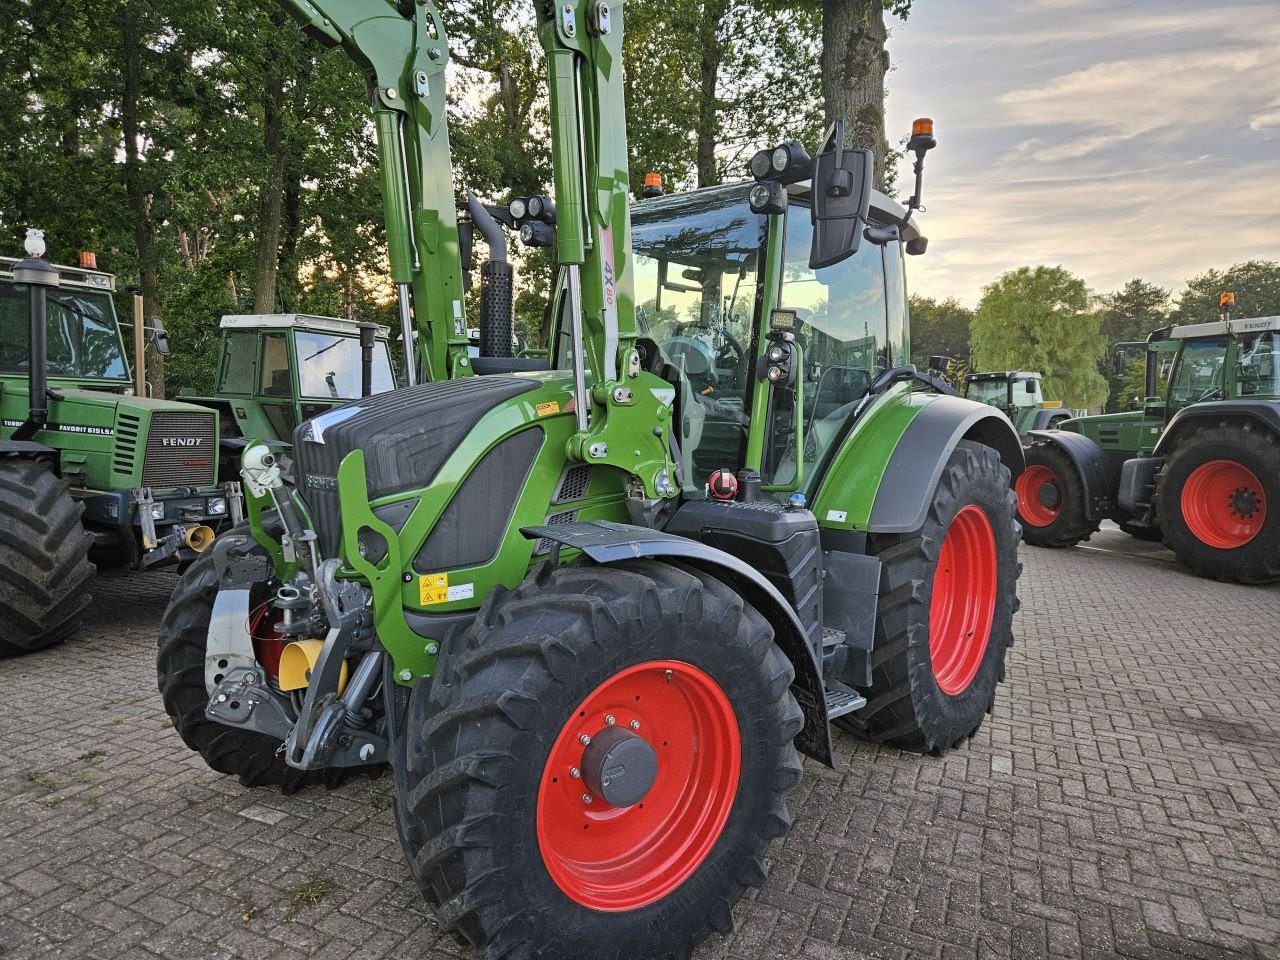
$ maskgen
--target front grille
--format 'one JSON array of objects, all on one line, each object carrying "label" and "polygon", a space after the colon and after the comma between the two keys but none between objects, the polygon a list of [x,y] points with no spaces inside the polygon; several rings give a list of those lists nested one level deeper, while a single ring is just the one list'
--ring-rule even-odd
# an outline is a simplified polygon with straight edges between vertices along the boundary
[{"label": "front grille", "polygon": [[584,497],[591,480],[592,468],[591,464],[579,464],[566,467],[563,473],[556,494],[551,502],[556,505],[576,501]]},{"label": "front grille", "polygon": [[118,473],[131,476],[136,468],[137,447],[140,428],[140,419],[137,415],[121,412],[117,419],[115,444],[113,452],[113,469]]},{"label": "front grille", "polygon": [[206,413],[194,413],[171,411],[159,411],[152,415],[150,429],[147,439],[143,476],[144,485],[164,488],[169,487],[204,486],[213,485],[216,459],[215,438],[215,415],[213,411]]}]

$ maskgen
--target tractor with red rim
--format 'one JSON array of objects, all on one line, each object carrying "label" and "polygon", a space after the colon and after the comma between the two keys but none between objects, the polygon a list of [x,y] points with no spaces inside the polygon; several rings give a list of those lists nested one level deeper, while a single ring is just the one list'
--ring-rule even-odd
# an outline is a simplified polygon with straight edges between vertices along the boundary
[{"label": "tractor with red rim", "polygon": [[[290,484],[268,445],[249,443],[242,462],[248,520],[185,573],[165,613],[159,640],[159,686],[176,731],[214,770],[288,788],[389,762],[394,776],[396,822],[409,867],[444,928],[495,957],[683,957],[710,932],[730,930],[735,901],[766,881],[765,850],[791,826],[784,795],[801,779],[800,754],[832,764],[832,723],[887,746],[939,754],[970,739],[993,706],[1016,611],[1018,529],[1011,481],[1023,470],[1021,443],[1005,416],[911,367],[904,262],[927,246],[916,220],[924,153],[935,145],[929,120],[913,129],[917,189],[906,207],[871,189],[871,153],[845,147],[838,123],[813,157],[798,141],[758,153],[748,182],[631,203],[622,72],[623,3],[582,0],[534,5],[549,76],[554,195],[489,206],[469,195],[458,219],[445,119],[448,42],[435,4],[365,0],[285,0],[310,34],[343,47],[369,74],[392,270],[406,333],[416,323],[423,383],[355,400],[297,425]],[[519,229],[523,243],[553,247],[559,264],[548,359],[511,357],[511,276],[502,224]],[[476,230],[489,248],[480,272],[481,356],[472,356],[461,302]]]},{"label": "tractor with red rim", "polygon": [[1088,539],[1104,519],[1116,520],[1124,531],[1142,539],[1162,541],[1197,575],[1252,585],[1280,580],[1280,317],[1233,319],[1225,309],[1222,321],[1166,327],[1151,334],[1145,344],[1145,398],[1135,410],[1066,420],[1054,431],[1033,431],[1026,453],[1027,468],[1016,483],[1024,541],[1036,546],[1067,547]]}]

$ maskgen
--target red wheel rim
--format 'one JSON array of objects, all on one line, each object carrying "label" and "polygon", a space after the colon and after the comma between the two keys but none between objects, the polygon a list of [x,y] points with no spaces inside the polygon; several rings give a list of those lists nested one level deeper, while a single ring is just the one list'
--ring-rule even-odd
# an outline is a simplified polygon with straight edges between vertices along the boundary
[{"label": "red wheel rim", "polygon": [[[638,909],[662,899],[682,884],[706,858],[720,836],[736,798],[741,766],[741,744],[736,715],[723,690],[709,675],[687,663],[667,660],[640,663],[615,674],[589,694],[569,717],[550,752],[538,790],[537,834],[544,865],[560,889],[573,901],[596,910],[614,912]],[[607,727],[607,717],[647,741],[657,755],[657,775],[643,799],[628,808],[612,807],[600,796],[586,804],[587,785],[572,773],[583,766],[583,736],[594,737]]]},{"label": "red wheel rim", "polygon": [[[1061,486],[1054,471],[1043,465],[1036,464],[1028,466],[1016,481],[1015,490],[1018,502],[1018,510],[1023,522],[1036,527],[1050,526],[1061,514]],[[1045,488],[1052,488],[1051,505],[1046,505],[1041,495]]]},{"label": "red wheel rim", "polygon": [[930,615],[930,655],[935,681],[945,694],[955,696],[967,689],[977,672],[988,644],[993,621],[998,581],[996,548],[992,525],[984,512],[978,506],[966,505],[953,519],[942,545],[933,581]]},{"label": "red wheel rim", "polygon": [[1214,460],[1202,464],[1191,473],[1182,489],[1181,508],[1186,524],[1193,535],[1208,546],[1220,549],[1238,548],[1252,541],[1262,529],[1266,516],[1266,500],[1263,486],[1253,472],[1238,462],[1229,460]]}]

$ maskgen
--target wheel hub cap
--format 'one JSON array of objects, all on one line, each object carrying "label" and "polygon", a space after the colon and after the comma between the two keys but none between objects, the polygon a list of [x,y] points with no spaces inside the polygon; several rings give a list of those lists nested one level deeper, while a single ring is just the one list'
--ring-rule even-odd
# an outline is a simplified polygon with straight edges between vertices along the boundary
[{"label": "wheel hub cap", "polygon": [[1267,506],[1264,489],[1255,474],[1241,463],[1230,460],[1214,460],[1201,464],[1190,473],[1183,487],[1180,506],[1188,531],[1204,544],[1217,549],[1234,549],[1248,544],[1260,533],[1265,523]]},{"label": "wheel hub cap", "polygon": [[644,739],[623,728],[614,726],[606,728],[593,737],[583,754],[581,770],[583,780],[590,792],[602,798],[613,807],[623,808],[634,806],[646,797],[658,773],[657,753]]}]

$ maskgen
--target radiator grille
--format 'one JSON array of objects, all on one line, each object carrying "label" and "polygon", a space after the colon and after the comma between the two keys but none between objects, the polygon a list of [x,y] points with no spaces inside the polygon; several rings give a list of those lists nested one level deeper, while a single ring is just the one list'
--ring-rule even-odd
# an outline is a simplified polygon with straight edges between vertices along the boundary
[{"label": "radiator grille", "polygon": [[[574,510],[557,513],[549,516],[544,521],[543,525],[548,526],[572,523],[576,521],[579,512]],[[539,556],[549,554],[555,542],[542,537],[535,546],[534,555]]]},{"label": "radiator grille", "polygon": [[561,479],[552,503],[557,505],[582,499],[590,483],[592,474],[592,467],[588,464],[579,464],[566,467]]},{"label": "radiator grille", "polygon": [[119,413],[115,431],[115,444],[113,454],[113,468],[117,473],[132,475],[136,467],[137,448],[140,428],[140,418],[130,413]]},{"label": "radiator grille", "polygon": [[161,411],[153,414],[147,440],[143,476],[143,483],[148,486],[163,487],[206,486],[213,484],[216,458],[215,439],[215,412],[195,413],[171,411]]}]

